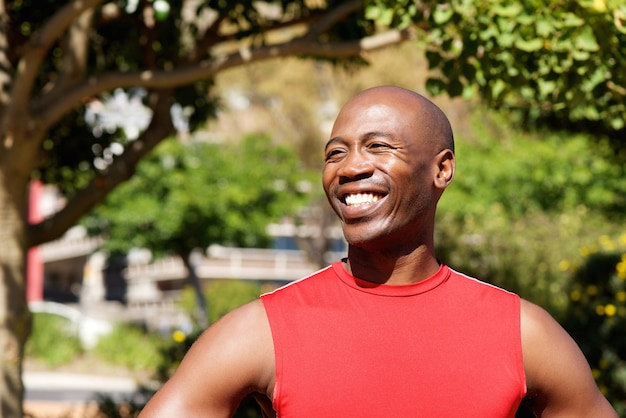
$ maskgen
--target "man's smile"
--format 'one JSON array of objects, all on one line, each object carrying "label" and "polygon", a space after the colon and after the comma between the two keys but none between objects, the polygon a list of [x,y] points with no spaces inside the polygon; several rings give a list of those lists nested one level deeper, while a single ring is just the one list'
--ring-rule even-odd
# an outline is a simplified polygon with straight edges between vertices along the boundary
[{"label": "man's smile", "polygon": [[364,193],[353,193],[344,195],[341,200],[348,206],[358,206],[377,202],[383,196],[379,194],[370,192]]}]

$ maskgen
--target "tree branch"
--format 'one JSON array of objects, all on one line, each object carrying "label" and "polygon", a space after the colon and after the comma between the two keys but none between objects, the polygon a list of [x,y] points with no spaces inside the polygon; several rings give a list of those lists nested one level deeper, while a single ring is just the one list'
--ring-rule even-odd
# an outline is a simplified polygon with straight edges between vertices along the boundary
[{"label": "tree branch", "polygon": [[84,11],[97,6],[106,0],[75,0],[62,8],[37,32],[32,37],[26,52],[20,60],[18,64],[17,73],[11,94],[13,100],[11,104],[11,112],[22,117],[27,114],[31,92],[42,61],[45,56],[53,44],[59,40],[62,35]]},{"label": "tree branch", "polygon": [[5,106],[10,100],[10,95],[8,95],[9,88],[11,81],[12,66],[8,55],[9,53],[9,43],[8,39],[9,25],[9,21],[6,9],[6,5],[4,0],[0,0],[0,106]]},{"label": "tree branch", "polygon": [[132,176],[139,161],[165,138],[173,133],[174,129],[171,118],[170,109],[172,102],[172,90],[154,92],[155,98],[153,108],[153,116],[150,124],[146,130],[141,136],[125,149],[124,153],[114,161],[108,169],[107,173],[96,177],[83,189],[70,198],[63,209],[40,223],[27,226],[27,246],[32,247],[59,238],[84,215],[97,205],[103,201],[111,190]]},{"label": "tree branch", "polygon": [[59,76],[53,87],[48,93],[51,97],[55,97],[55,92],[64,90],[83,79],[87,71],[88,49],[88,43],[89,37],[88,32],[92,22],[94,11],[88,10],[78,17],[68,30],[68,34],[65,38],[63,52],[63,61]]},{"label": "tree branch", "polygon": [[305,37],[311,40],[315,39],[324,32],[347,16],[363,8],[364,2],[360,0],[352,0],[341,5],[327,13],[315,24],[310,29]]},{"label": "tree branch", "polygon": [[105,73],[91,78],[69,90],[64,94],[62,99],[52,105],[41,108],[35,104],[33,111],[40,116],[41,123],[45,126],[51,126],[62,117],[78,103],[101,93],[115,88],[140,87],[151,89],[173,88],[209,78],[226,69],[274,58],[298,55],[304,55],[321,58],[343,58],[355,56],[391,45],[399,43],[411,38],[410,30],[386,32],[350,42],[334,43],[324,43],[311,41],[307,39],[300,39],[288,41],[284,43],[250,48],[243,48],[238,52],[224,56],[171,70],[160,70],[122,73],[116,72]]},{"label": "tree branch", "polygon": [[[219,43],[226,43],[230,41],[234,41],[252,36],[257,32],[251,29],[225,34],[218,34],[220,23],[226,19],[226,16],[218,16],[215,22],[207,29],[202,37],[198,38],[193,56],[204,56],[209,48]],[[321,20],[329,12],[313,11],[310,14],[294,18],[288,21],[276,21],[269,25],[264,25],[262,30],[264,34],[305,25],[310,25]],[[190,62],[195,60],[188,60]]]}]

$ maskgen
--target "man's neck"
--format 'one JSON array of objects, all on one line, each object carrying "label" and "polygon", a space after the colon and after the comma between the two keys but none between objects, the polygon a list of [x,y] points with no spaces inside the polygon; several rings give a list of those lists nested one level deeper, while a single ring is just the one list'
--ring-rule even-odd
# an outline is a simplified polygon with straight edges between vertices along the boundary
[{"label": "man's neck", "polygon": [[375,283],[383,283],[391,285],[400,285],[416,283],[429,277],[436,273],[439,268],[439,263],[434,254],[433,250],[427,246],[420,247],[408,254],[398,255],[392,255],[379,253],[375,253],[356,247],[349,246],[348,256],[344,263],[346,270],[354,276],[363,280]]}]

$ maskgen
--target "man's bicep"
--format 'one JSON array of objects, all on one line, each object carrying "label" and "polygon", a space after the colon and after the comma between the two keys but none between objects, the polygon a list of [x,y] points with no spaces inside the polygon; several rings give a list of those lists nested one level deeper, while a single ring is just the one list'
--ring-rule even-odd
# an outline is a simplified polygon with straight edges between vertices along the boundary
[{"label": "man's bicep", "polygon": [[273,378],[273,350],[271,335],[263,307],[260,301],[255,301],[228,314],[202,334],[189,351],[173,376],[157,393],[144,410],[145,417],[196,416],[227,417],[231,416],[244,396],[252,392],[267,393]]},{"label": "man's bicep", "polygon": [[578,346],[562,327],[543,309],[523,300],[522,307],[522,345],[529,396],[535,411],[540,417],[586,417],[590,411],[596,417],[616,417],[616,414],[597,388],[587,361]]}]

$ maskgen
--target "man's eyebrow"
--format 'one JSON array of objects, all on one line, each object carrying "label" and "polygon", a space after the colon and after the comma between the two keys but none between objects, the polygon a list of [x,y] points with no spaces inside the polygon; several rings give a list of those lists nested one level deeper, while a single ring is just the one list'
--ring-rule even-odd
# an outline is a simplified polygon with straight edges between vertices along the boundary
[{"label": "man's eyebrow", "polygon": [[380,137],[390,139],[395,139],[394,135],[388,132],[380,131],[374,131],[364,134],[362,137],[363,140],[367,140]]},{"label": "man's eyebrow", "polygon": [[327,150],[328,148],[328,147],[337,142],[343,142],[343,138],[339,136],[338,137],[334,137],[329,140],[326,144],[324,149]]},{"label": "man's eyebrow", "polygon": [[[362,141],[366,141],[375,138],[379,138],[395,139],[396,137],[392,134],[388,132],[380,131],[371,131],[373,132],[368,132],[362,135],[361,138]],[[330,146],[335,143],[340,142],[345,142],[342,136],[332,137],[325,145],[325,150]]]}]

